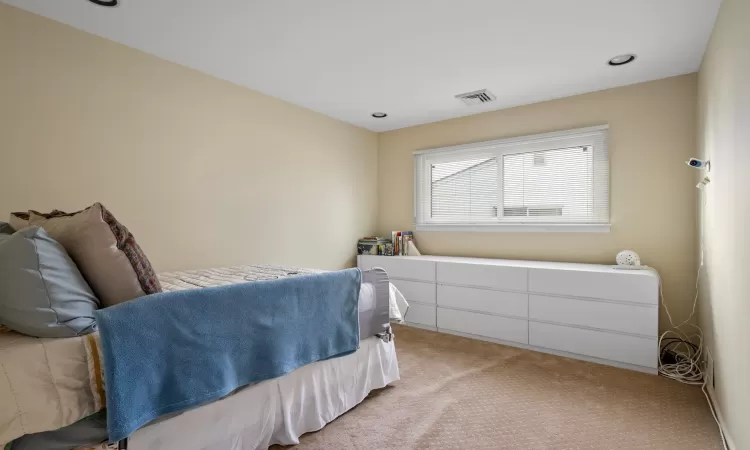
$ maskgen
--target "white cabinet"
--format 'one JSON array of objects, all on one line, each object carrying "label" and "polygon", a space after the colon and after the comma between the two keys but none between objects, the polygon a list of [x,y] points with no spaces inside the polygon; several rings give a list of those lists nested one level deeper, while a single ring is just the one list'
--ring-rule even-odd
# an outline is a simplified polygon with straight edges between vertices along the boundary
[{"label": "white cabinet", "polygon": [[528,320],[510,318],[465,311],[455,310],[444,308],[437,308],[437,323],[438,329],[483,336],[499,340],[519,343],[524,344],[528,344]]},{"label": "white cabinet", "polygon": [[410,304],[405,320],[407,324],[443,332],[457,334],[652,373],[656,373],[658,353],[658,326],[659,276],[652,270],[620,270],[601,265],[426,256],[416,257],[360,255],[357,262],[360,268],[382,267]]},{"label": "white cabinet", "polygon": [[432,305],[436,305],[436,285],[433,283],[419,282],[392,278],[391,281],[399,290],[409,302],[415,302],[428,304]]},{"label": "white cabinet", "polygon": [[656,350],[656,342],[652,339],[641,337],[580,328],[569,327],[531,321],[529,332],[529,343],[533,346],[572,353],[630,364],[642,367],[656,368],[658,352]]},{"label": "white cabinet", "polygon": [[658,331],[658,309],[653,307],[639,305],[575,299],[535,295],[531,295],[529,302],[529,317],[539,321],[554,322],[561,324],[616,331],[645,336],[655,336]]},{"label": "white cabinet", "polygon": [[369,255],[360,255],[358,258],[358,267],[365,269],[369,269],[375,267],[383,268],[389,274],[393,273],[393,278],[418,281],[435,282],[435,262],[427,260],[422,260],[414,258],[388,257]]},{"label": "white cabinet", "polygon": [[500,265],[442,262],[437,262],[437,282],[441,283],[464,286],[471,286],[520,291],[527,291],[527,268]]},{"label": "white cabinet", "polygon": [[391,282],[395,285],[408,301],[410,306],[404,318],[407,324],[430,329],[437,330],[436,314],[436,262],[427,259],[399,257],[389,257],[370,255],[358,255],[358,268],[367,269],[378,267],[383,268],[389,275]]},{"label": "white cabinet", "polygon": [[437,285],[437,303],[439,307],[473,311],[497,315],[526,318],[528,314],[528,294],[524,293],[511,292],[446,285]]},{"label": "white cabinet", "polygon": [[409,323],[432,328],[436,328],[436,310],[434,306],[426,305],[415,302],[411,302],[404,319]]},{"label": "white cabinet", "polygon": [[586,265],[581,264],[582,268],[558,270],[554,269],[531,269],[529,276],[529,291],[537,293],[555,294],[565,296],[612,300],[617,301],[654,305],[658,304],[658,277],[653,272],[646,270],[635,270],[629,271],[613,269],[605,270],[586,270]]}]

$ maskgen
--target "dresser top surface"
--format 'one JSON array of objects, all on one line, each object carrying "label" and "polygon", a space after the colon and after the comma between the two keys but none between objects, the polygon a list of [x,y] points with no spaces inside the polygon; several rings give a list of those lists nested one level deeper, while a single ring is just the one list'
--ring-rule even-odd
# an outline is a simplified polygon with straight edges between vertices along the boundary
[{"label": "dresser top surface", "polygon": [[610,265],[561,262],[530,261],[465,257],[439,256],[392,256],[370,255],[357,255],[361,257],[376,258],[382,258],[406,260],[454,263],[486,265],[525,268],[562,270],[624,274],[636,276],[659,277],[654,269],[643,269],[639,270],[617,269]]}]

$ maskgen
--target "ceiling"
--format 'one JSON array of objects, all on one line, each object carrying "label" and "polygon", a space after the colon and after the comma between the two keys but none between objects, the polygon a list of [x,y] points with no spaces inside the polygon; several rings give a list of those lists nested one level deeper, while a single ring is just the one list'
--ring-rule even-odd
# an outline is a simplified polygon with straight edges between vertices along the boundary
[{"label": "ceiling", "polygon": [[[370,130],[384,131],[692,72],[699,68],[721,0],[245,0],[121,0],[118,8],[103,8],[82,0],[1,0],[7,3],[141,50]],[[498,98],[492,103],[468,107],[453,96],[487,87]],[[621,53],[636,53],[638,60],[626,66],[609,67],[606,60]],[[370,114],[379,110],[388,113],[388,118],[374,119]]]}]

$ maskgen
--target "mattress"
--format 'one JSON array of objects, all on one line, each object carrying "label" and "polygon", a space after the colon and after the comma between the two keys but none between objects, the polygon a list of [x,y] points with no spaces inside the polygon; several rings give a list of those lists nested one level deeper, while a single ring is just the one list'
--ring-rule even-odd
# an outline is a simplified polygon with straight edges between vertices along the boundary
[{"label": "mattress", "polygon": [[100,369],[96,333],[81,337],[49,339],[35,338],[8,331],[0,333],[0,446],[22,435],[52,430],[69,425],[102,409],[105,399]]},{"label": "mattress", "polygon": [[[43,339],[26,336],[8,330],[0,332],[0,418],[0,446],[23,435],[37,433],[62,428],[105,408],[105,397],[97,333],[79,337],[59,339]],[[284,277],[316,273],[321,271],[306,269],[294,269],[275,266],[239,266],[228,268],[197,270],[164,273],[159,275],[164,290],[168,291],[225,285],[241,282],[268,280]],[[360,332],[363,340],[376,334],[376,321],[371,320],[379,302],[396,303],[393,294],[379,300],[374,292],[364,287],[360,294]]]}]

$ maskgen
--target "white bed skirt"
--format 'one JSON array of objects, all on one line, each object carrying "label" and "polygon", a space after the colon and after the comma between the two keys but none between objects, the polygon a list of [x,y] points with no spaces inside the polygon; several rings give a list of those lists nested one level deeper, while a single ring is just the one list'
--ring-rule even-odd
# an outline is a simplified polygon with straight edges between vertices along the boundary
[{"label": "white bed skirt", "polygon": [[215,450],[238,450],[265,449],[274,444],[290,445],[297,444],[301,435],[318,430],[362,401],[371,390],[382,388],[400,378],[394,343],[372,337],[361,341],[359,350],[347,356],[310,364],[282,377],[246,387],[223,399],[188,411],[177,416],[155,422],[139,430],[130,437],[128,449],[133,450],[179,450],[192,449]]}]

